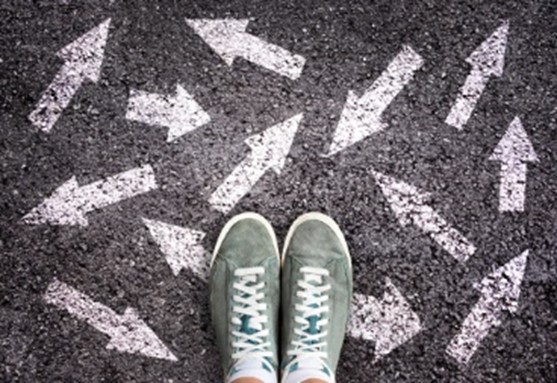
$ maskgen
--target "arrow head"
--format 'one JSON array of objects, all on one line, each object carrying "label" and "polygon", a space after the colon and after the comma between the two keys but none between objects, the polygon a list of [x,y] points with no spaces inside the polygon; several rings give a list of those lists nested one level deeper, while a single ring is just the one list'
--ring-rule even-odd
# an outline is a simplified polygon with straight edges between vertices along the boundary
[{"label": "arrow head", "polygon": [[367,99],[364,101],[352,91],[349,91],[345,105],[341,113],[340,119],[334,134],[333,141],[327,155],[330,156],[373,134],[383,130],[387,127],[386,123],[382,122],[375,109],[369,110]]},{"label": "arrow head", "polygon": [[487,76],[495,76],[499,77],[503,74],[505,50],[506,50],[507,39],[509,24],[506,20],[498,29],[475,50],[466,60],[470,64],[477,70],[479,70]]},{"label": "arrow head", "polygon": [[57,55],[67,63],[73,66],[83,76],[96,83],[100,76],[101,65],[104,57],[104,50],[106,43],[111,19],[110,18],[80,37],[60,50]]},{"label": "arrow head", "polygon": [[519,117],[515,117],[511,123],[505,134],[496,147],[493,153],[488,160],[507,162],[515,160],[526,162],[537,162],[538,158]]},{"label": "arrow head", "polygon": [[243,43],[239,38],[245,31],[250,20],[248,19],[234,19],[228,18],[226,19],[186,19],[186,23],[230,66],[231,66],[239,50],[238,45]]},{"label": "arrow head", "polygon": [[478,284],[475,287],[485,299],[491,300],[504,310],[515,313],[518,308],[518,301],[520,294],[521,286],[526,267],[529,250],[526,250],[520,255],[514,258],[502,266],[486,277]]},{"label": "arrow head", "polygon": [[139,316],[137,312],[131,308],[127,308],[125,312],[120,318],[120,323],[117,328],[106,348],[128,353],[138,353],[149,357],[169,360],[172,361],[177,361],[177,359],[167,347],[162,342],[157,336]]},{"label": "arrow head", "polygon": [[170,142],[195,129],[210,122],[210,117],[195,100],[192,95],[185,90],[182,86],[178,84],[173,102],[171,106],[171,114],[168,119],[169,123],[168,125],[169,129],[167,138],[167,142]]},{"label": "arrow head", "polygon": [[271,167],[279,175],[284,166],[287,155],[289,151],[303,115],[301,113],[283,122],[273,126],[259,134],[250,137],[244,141],[252,150],[252,156],[265,164],[267,168]]},{"label": "arrow head", "polygon": [[52,195],[32,210],[21,219],[22,223],[31,224],[43,224],[47,223],[55,225],[74,225],[87,226],[88,222],[84,213],[80,210],[79,187],[75,176],[57,188]]}]

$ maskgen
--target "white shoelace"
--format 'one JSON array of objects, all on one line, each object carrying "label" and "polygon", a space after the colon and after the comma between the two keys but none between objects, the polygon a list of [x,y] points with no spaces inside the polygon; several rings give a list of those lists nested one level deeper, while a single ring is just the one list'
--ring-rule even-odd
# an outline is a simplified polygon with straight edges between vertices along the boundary
[{"label": "white shoelace", "polygon": [[[268,320],[266,313],[267,307],[266,303],[261,302],[265,296],[263,290],[265,286],[265,282],[258,282],[260,276],[265,273],[264,267],[253,267],[251,268],[242,268],[235,270],[234,274],[235,280],[233,284],[234,291],[233,298],[233,311],[235,315],[232,318],[232,324],[237,328],[232,331],[234,338],[232,344],[233,350],[232,359],[237,360],[242,360],[252,357],[256,357],[261,359],[274,357],[270,349],[269,332],[265,325]],[[245,331],[245,326],[250,331]]]},{"label": "white shoelace", "polygon": [[325,303],[328,301],[328,292],[331,288],[330,283],[325,283],[324,279],[329,276],[328,270],[314,267],[303,267],[299,270],[304,277],[298,281],[298,286],[297,297],[302,298],[302,302],[295,305],[296,314],[294,319],[296,324],[294,332],[299,338],[293,341],[294,349],[289,350],[287,354],[297,360],[316,357],[324,359],[327,357],[326,349],[326,340],[327,332],[324,328],[328,320],[327,315],[329,308]]}]

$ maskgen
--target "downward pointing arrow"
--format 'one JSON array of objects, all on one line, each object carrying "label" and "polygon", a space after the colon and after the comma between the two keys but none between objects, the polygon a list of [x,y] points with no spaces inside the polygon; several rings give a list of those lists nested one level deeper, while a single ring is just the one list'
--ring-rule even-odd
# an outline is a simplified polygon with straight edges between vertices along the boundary
[{"label": "downward pointing arrow", "polygon": [[85,214],[90,212],[149,191],[154,190],[157,186],[153,170],[149,164],[140,168],[136,168],[88,185],[80,187],[75,176],[63,184],[46,200],[22,218],[22,222],[29,224],[40,224],[47,223],[55,225],[73,225],[88,226],[88,221]]},{"label": "downward pointing arrow", "polygon": [[301,56],[295,55],[280,47],[264,41],[250,34],[245,31],[250,19],[186,19],[187,23],[230,67],[237,56],[255,63],[270,70],[293,79],[297,79],[300,75],[306,60]]},{"label": "downward pointing arrow", "polygon": [[29,116],[30,121],[38,128],[45,132],[49,132],[84,81],[86,79],[96,83],[100,76],[100,71],[104,55],[104,50],[108,34],[110,19],[108,19],[101,24],[62,49],[56,54],[66,62],[56,75],[54,79],[43,94],[35,108]]},{"label": "downward pointing arrow", "polygon": [[119,315],[109,308],[97,302],[75,289],[55,279],[49,286],[44,296],[46,302],[66,311],[77,318],[86,322],[94,328],[110,337],[110,341],[105,348],[133,354],[141,354],[149,357],[177,361],[177,359],[140,317],[134,309],[127,308],[123,315]]},{"label": "downward pointing arrow", "polygon": [[509,23],[505,22],[465,60],[472,66],[471,73],[466,79],[464,84],[457,99],[445,121],[448,124],[461,130],[466,124],[472,113],[489,80],[493,76],[500,77],[503,73],[504,61]]},{"label": "downward pointing arrow", "polygon": [[131,90],[125,119],[137,121],[153,125],[161,125],[169,128],[167,141],[170,142],[191,131],[206,124],[210,121],[210,117],[184,88],[177,84],[175,96],[171,97],[164,95],[150,93],[138,90]]},{"label": "downward pointing arrow", "polygon": [[247,194],[268,169],[272,168],[279,175],[285,163],[286,157],[289,151],[303,114],[299,114],[266,130],[262,133],[248,138],[245,142],[252,150],[245,160],[240,163],[217,189],[214,191],[209,200],[210,204],[216,209],[225,214],[232,209],[237,202],[246,194]]},{"label": "downward pointing arrow", "polygon": [[381,115],[396,96],[413,77],[414,73],[423,65],[423,59],[408,46],[404,46],[402,50],[388,66],[380,76],[364,93],[360,98],[353,91],[349,91],[348,96],[333,138],[328,155],[332,155],[375,133],[385,129],[387,125],[381,120]]},{"label": "downward pointing arrow", "polygon": [[480,291],[481,297],[464,321],[459,333],[452,339],[445,351],[461,365],[466,365],[479,347],[482,341],[488,334],[491,328],[501,325],[500,317],[503,311],[507,311],[513,313],[517,311],[520,291],[529,252],[526,250],[519,256],[513,259],[482,280],[476,288]]},{"label": "downward pointing arrow", "polygon": [[476,249],[464,236],[451,226],[437,213],[432,208],[426,204],[429,195],[421,192],[413,186],[403,182],[394,179],[378,172],[372,171],[373,174],[383,193],[390,204],[391,208],[402,226],[406,226],[412,223],[426,233],[457,260],[464,263],[470,256],[474,254]]},{"label": "downward pointing arrow", "polygon": [[376,360],[386,355],[416,335],[421,329],[421,325],[419,317],[411,308],[406,300],[399,291],[392,283],[389,278],[386,278],[386,289],[382,299],[379,300],[372,296],[368,296],[360,294],[354,294],[353,305],[353,310],[349,327],[349,334],[353,337],[376,342],[375,345]]},{"label": "downward pointing arrow", "polygon": [[179,274],[181,270],[185,268],[190,270],[199,277],[206,280],[208,276],[208,267],[209,263],[206,257],[206,252],[201,243],[205,236],[204,232],[194,230],[143,218],[143,221],[148,228],[152,236],[157,243],[165,257],[175,276]]},{"label": "downward pointing arrow", "polygon": [[499,211],[504,212],[524,211],[527,166],[525,162],[537,162],[538,158],[526,133],[519,118],[515,117],[504,136],[498,144],[495,149],[489,160],[501,162],[499,197]]}]

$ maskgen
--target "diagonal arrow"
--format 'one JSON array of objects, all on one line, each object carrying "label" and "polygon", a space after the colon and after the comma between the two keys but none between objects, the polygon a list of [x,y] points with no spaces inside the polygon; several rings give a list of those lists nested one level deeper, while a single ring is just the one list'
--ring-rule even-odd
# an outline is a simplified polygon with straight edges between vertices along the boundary
[{"label": "diagonal arrow", "polygon": [[246,32],[249,19],[229,19],[186,19],[187,24],[230,66],[231,66],[236,57],[240,57],[277,73],[295,80],[300,76],[305,62],[305,58],[294,54],[276,45],[271,44],[261,39]]},{"label": "diagonal arrow", "polygon": [[412,223],[426,233],[457,260],[464,263],[469,257],[475,253],[476,248],[460,233],[448,223],[436,212],[431,207],[426,204],[429,195],[421,192],[413,186],[403,182],[394,179],[378,172],[372,171],[373,174],[383,193],[387,199],[394,213],[402,226],[406,226]]},{"label": "diagonal arrow", "polygon": [[127,308],[123,315],[119,315],[109,308],[93,300],[84,294],[66,284],[54,279],[48,287],[44,297],[46,302],[66,311],[73,316],[87,323],[94,328],[110,337],[110,341],[107,345],[106,349],[114,349],[120,352],[135,354],[141,354],[147,357],[177,361],[176,357],[162,342],[148,325],[142,320],[134,309]]},{"label": "diagonal arrow", "polygon": [[516,257],[483,279],[476,287],[482,295],[478,301],[464,321],[459,332],[450,342],[446,350],[447,354],[454,358],[461,365],[467,365],[479,347],[483,339],[488,335],[491,328],[499,326],[501,322],[500,318],[503,311],[513,313],[517,311],[522,282],[526,266],[529,251],[525,250],[521,255]]},{"label": "diagonal arrow", "polygon": [[210,117],[186,90],[181,86],[177,84],[175,96],[170,96],[151,93],[138,90],[131,90],[127,108],[126,119],[141,122],[152,125],[157,125],[164,126],[169,128],[167,141],[170,142],[191,131],[206,124],[210,121]]},{"label": "diagonal arrow", "polygon": [[349,326],[349,334],[353,337],[375,342],[375,348],[376,360],[388,354],[393,350],[408,341],[421,331],[421,323],[417,314],[413,311],[408,303],[398,289],[394,286],[389,278],[386,278],[386,289],[381,301],[374,297],[360,294],[354,294],[353,305],[353,309]]},{"label": "diagonal arrow", "polygon": [[65,63],[42,95],[34,110],[30,113],[29,118],[33,125],[45,132],[49,132],[82,84],[86,79],[96,83],[99,79],[110,22],[110,18],[102,23],[62,49],[57,54]]},{"label": "diagonal arrow", "polygon": [[252,149],[250,153],[232,172],[216,190],[212,194],[209,200],[210,204],[216,209],[226,214],[244,195],[248,193],[255,184],[263,175],[267,170],[271,168],[279,175],[284,166],[287,155],[302,118],[302,113],[291,118],[270,128],[259,134],[248,138],[245,142]]},{"label": "diagonal arrow", "polygon": [[465,126],[488,82],[491,77],[500,77],[503,73],[505,52],[506,48],[509,23],[506,21],[465,60],[473,67],[471,71],[460,91],[459,95],[451,109],[445,121],[448,124],[455,127],[460,130]]},{"label": "diagonal arrow", "polygon": [[90,212],[138,195],[154,190],[157,186],[153,170],[150,164],[142,167],[130,170],[85,186],[79,186],[75,176],[57,188],[52,195],[22,218],[22,223],[33,224],[73,225],[88,226],[88,221],[85,215]]},{"label": "diagonal arrow", "polygon": [[182,269],[188,269],[201,278],[207,281],[209,263],[206,257],[206,252],[201,243],[205,236],[204,232],[181,227],[143,218],[143,221],[149,230],[151,235],[154,239],[165,256],[166,260],[176,277]]},{"label": "diagonal arrow", "polygon": [[408,46],[404,46],[401,52],[397,55],[380,76],[364,93],[361,97],[352,91],[348,92],[347,100],[341,114],[328,155],[332,155],[375,133],[385,129],[387,125],[381,120],[381,115],[398,94],[410,81],[415,73],[423,64],[423,59]]},{"label": "diagonal arrow", "polygon": [[515,117],[509,127],[505,134],[496,147],[489,160],[501,162],[499,194],[499,212],[507,212],[524,211],[527,167],[526,162],[538,162],[537,155],[519,118]]}]

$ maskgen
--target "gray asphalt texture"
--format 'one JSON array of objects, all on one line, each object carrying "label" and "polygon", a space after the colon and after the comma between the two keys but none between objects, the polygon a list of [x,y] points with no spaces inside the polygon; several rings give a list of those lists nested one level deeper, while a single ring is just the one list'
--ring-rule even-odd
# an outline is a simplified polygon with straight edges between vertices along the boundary
[{"label": "gray asphalt texture", "polygon": [[[381,296],[388,276],[418,313],[424,328],[417,336],[375,363],[373,343],[347,338],[337,376],[339,382],[556,382],[557,374],[557,4],[553,1],[308,1],[146,1],[3,1],[0,9],[0,382],[215,382],[221,380],[220,365],[210,324],[207,285],[185,270],[175,278],[141,220],[142,216],[208,232],[203,245],[210,250],[224,222],[235,213],[253,209],[270,219],[281,239],[297,215],[316,209],[334,216],[344,230],[353,256],[356,292]],[[160,189],[88,214],[90,224],[87,228],[19,225],[18,220],[74,174],[82,185],[148,163],[154,167]],[[41,296],[54,276],[120,313],[133,306],[180,361],[174,363],[106,350],[108,337],[46,302]],[[409,44],[426,62],[382,116],[390,127],[329,158],[324,157],[349,90],[364,91],[377,77],[405,44]],[[517,313],[502,315],[501,326],[492,330],[466,368],[461,368],[445,354],[445,348],[479,297],[472,284],[528,248],[530,252]],[[49,135],[36,130],[26,117],[63,63],[54,53],[110,16],[112,21],[99,83],[84,83]],[[269,171],[226,217],[211,208],[207,201],[212,192],[249,151],[244,139],[302,111],[304,117],[281,176]],[[296,82],[238,58],[230,68],[185,24],[184,18],[251,18],[249,32],[307,58],[302,76]],[[432,193],[434,208],[478,247],[477,253],[461,265],[415,226],[400,227],[369,170],[375,169]],[[130,89],[173,94],[177,82],[183,85],[211,116],[211,123],[167,144],[167,129],[125,120],[125,112]],[[465,129],[459,132],[443,122],[470,68],[464,59],[506,19],[511,21],[503,76],[490,81]],[[487,160],[514,117],[519,115],[541,161],[529,165],[525,213],[498,213],[499,163]]]}]

